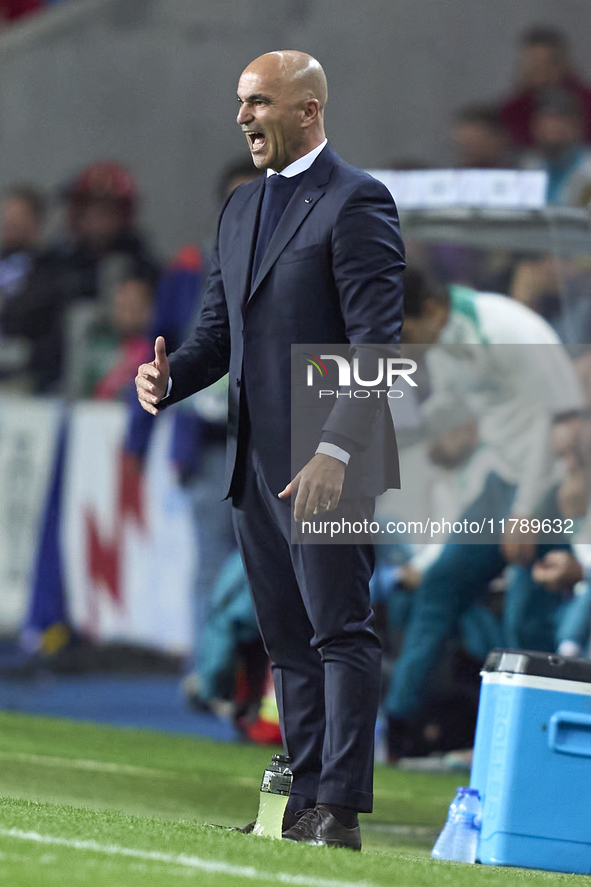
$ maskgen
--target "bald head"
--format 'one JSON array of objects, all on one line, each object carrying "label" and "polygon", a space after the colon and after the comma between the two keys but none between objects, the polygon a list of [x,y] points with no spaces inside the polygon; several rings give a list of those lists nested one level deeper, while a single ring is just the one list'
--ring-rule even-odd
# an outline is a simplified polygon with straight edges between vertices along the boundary
[{"label": "bald head", "polygon": [[305,53],[294,50],[282,50],[267,53],[257,58],[245,69],[245,73],[249,71],[255,71],[276,79],[283,84],[284,88],[293,90],[294,94],[302,101],[309,99],[317,99],[320,109],[324,109],[328,96],[328,90],[326,76],[320,63],[313,57]]},{"label": "bald head", "polygon": [[324,139],[324,109],[327,99],[327,80],[320,63],[308,54],[293,50],[282,50],[264,54],[250,63],[241,75],[238,87],[240,110],[237,120],[246,136],[254,163],[260,169],[270,168],[279,172],[295,160],[317,147]]}]

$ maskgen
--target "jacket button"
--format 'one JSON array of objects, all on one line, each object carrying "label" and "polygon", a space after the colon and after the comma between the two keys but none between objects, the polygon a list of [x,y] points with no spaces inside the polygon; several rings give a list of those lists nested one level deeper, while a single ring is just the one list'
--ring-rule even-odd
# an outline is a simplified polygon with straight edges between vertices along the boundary
[{"label": "jacket button", "polygon": [[241,387],[241,380],[240,378],[236,378],[236,387],[239,388]]}]

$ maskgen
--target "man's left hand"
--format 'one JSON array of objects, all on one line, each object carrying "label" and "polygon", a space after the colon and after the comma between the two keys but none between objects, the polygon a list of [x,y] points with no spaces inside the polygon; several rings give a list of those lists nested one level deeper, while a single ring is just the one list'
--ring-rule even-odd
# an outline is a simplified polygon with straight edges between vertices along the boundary
[{"label": "man's left hand", "polygon": [[280,498],[284,499],[296,494],[294,509],[294,520],[299,521],[309,521],[315,516],[334,510],[338,505],[340,500],[346,467],[345,463],[335,457],[323,454],[316,454],[284,489],[278,494]]},{"label": "man's left hand", "polygon": [[547,590],[557,592],[572,589],[574,585],[583,578],[583,570],[578,560],[571,552],[558,548],[547,553],[543,559],[535,563],[532,572],[532,577],[534,581],[544,586]]}]

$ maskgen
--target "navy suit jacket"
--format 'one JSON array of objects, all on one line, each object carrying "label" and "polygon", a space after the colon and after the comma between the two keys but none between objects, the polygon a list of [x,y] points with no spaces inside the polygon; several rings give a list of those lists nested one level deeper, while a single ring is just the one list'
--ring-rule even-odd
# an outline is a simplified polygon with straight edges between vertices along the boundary
[{"label": "navy suit jacket", "polygon": [[[303,176],[275,231],[253,282],[251,271],[264,182],[263,178],[236,188],[222,210],[200,321],[190,338],[170,357],[172,392],[165,405],[178,401],[206,387],[229,372],[229,402],[226,495],[236,495],[244,465],[244,453],[249,437],[261,460],[264,474],[272,493],[278,493],[292,478],[291,441],[291,345],[301,343],[350,344],[359,350],[365,343],[386,345],[390,354],[397,354],[402,324],[402,276],[404,253],[395,204],[385,186],[362,171],[345,163],[328,144]],[[398,462],[390,413],[384,399],[355,402],[356,420],[351,422],[351,401],[344,398],[315,416],[319,438],[347,449],[353,455],[346,472],[343,496],[377,495],[389,487],[399,487]],[[314,452],[320,439],[314,436],[302,449],[303,464]]]}]

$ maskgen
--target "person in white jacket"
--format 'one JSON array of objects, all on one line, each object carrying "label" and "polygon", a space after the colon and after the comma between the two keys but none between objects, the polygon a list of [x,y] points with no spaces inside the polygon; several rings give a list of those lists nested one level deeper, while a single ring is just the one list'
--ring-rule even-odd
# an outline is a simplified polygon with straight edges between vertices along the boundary
[{"label": "person in white jacket", "polygon": [[[472,500],[465,508],[460,521],[486,521],[485,531],[476,538],[452,534],[422,578],[415,594],[413,611],[386,700],[389,752],[392,759],[408,755],[415,722],[429,697],[429,680],[447,640],[456,630],[459,618],[508,564],[529,565],[552,549],[568,546],[558,535],[546,538],[531,531],[531,520],[546,516],[551,494],[558,482],[552,445],[553,427],[557,420],[582,408],[585,401],[571,360],[551,327],[530,309],[502,295],[477,293],[462,287],[441,288],[416,269],[405,273],[405,319],[402,340],[408,344],[430,346],[426,358],[431,392],[420,408],[422,435],[434,437],[464,422],[470,416],[476,419],[481,445],[491,453],[493,466],[474,487]],[[536,637],[536,586],[532,579],[524,584],[522,574],[514,595],[507,594],[505,621],[507,646],[523,646]]]}]

